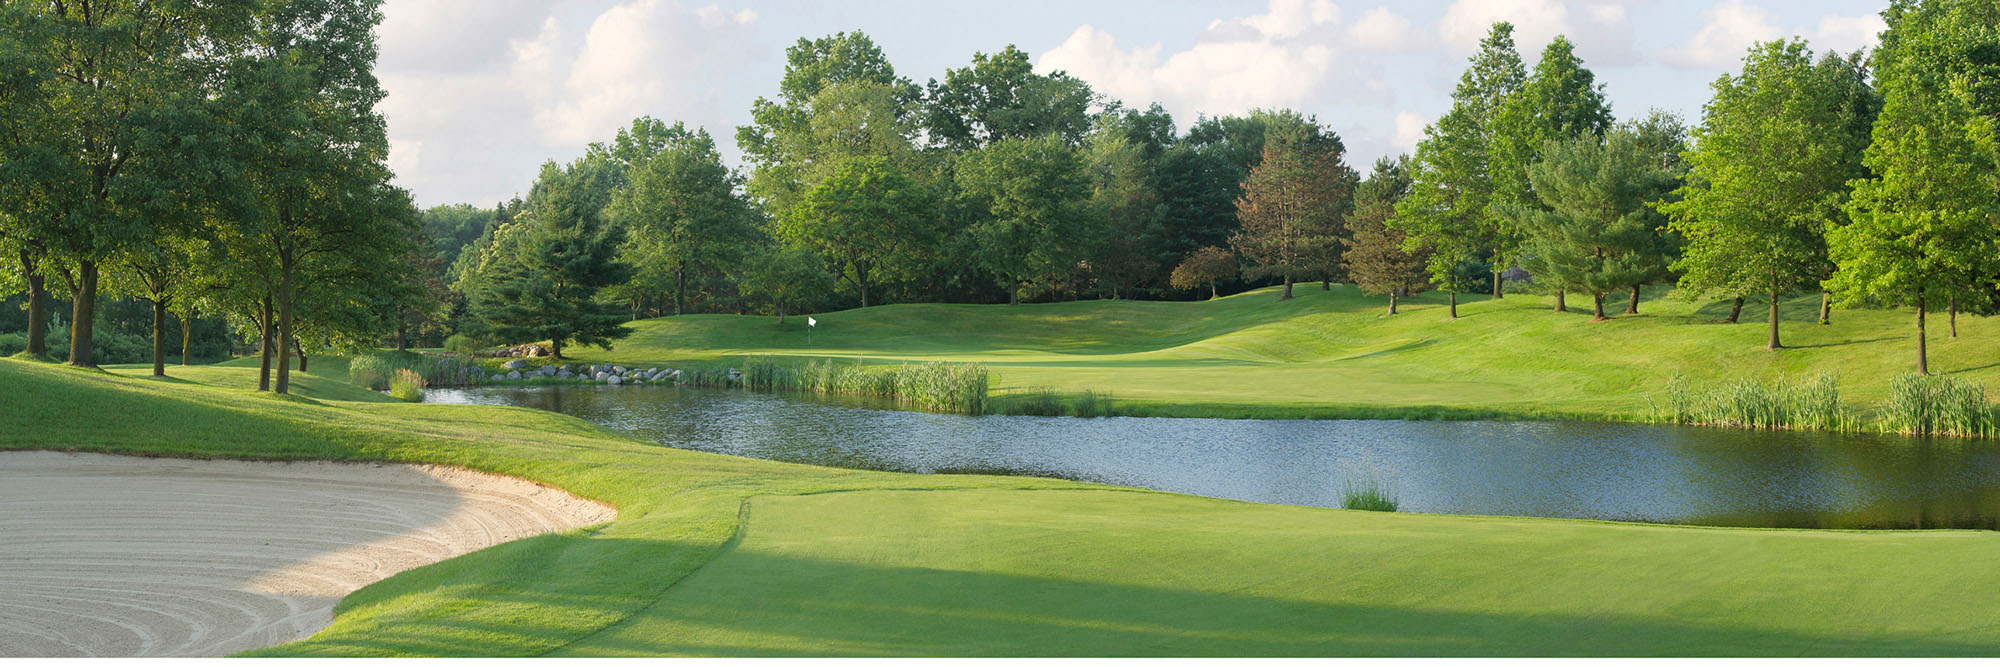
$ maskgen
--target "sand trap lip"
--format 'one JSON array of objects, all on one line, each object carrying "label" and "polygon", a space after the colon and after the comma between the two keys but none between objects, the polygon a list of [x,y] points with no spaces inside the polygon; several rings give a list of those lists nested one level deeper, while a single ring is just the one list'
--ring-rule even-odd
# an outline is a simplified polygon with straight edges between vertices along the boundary
[{"label": "sand trap lip", "polygon": [[334,603],[351,591],[405,570],[512,540],[604,522],[616,517],[612,508],[523,480],[449,467],[362,463],[205,461],[48,452],[0,452],[0,657],[93,656],[215,656],[302,639],[329,624]]}]

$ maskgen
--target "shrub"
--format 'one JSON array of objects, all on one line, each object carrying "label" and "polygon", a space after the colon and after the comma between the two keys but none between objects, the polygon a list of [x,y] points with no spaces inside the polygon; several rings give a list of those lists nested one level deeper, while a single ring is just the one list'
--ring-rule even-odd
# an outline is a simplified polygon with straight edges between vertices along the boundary
[{"label": "shrub", "polygon": [[0,356],[11,356],[25,351],[27,342],[25,334],[6,333],[0,335]]},{"label": "shrub", "polygon": [[1352,510],[1392,512],[1397,511],[1399,504],[1396,498],[1384,489],[1371,483],[1363,485],[1350,485],[1344,490],[1342,508]]},{"label": "shrub", "polygon": [[390,389],[390,382],[398,370],[410,370],[424,380],[427,386],[461,386],[474,384],[476,365],[471,358],[453,354],[442,355],[413,352],[393,352],[371,351],[357,354],[350,360],[348,372],[351,383],[377,390]]},{"label": "shrub", "polygon": [[423,398],[427,382],[422,375],[408,368],[396,369],[391,379],[388,392],[391,396],[405,401],[420,402]]},{"label": "shrub", "polygon": [[478,341],[463,334],[454,334],[444,340],[442,346],[445,351],[449,352],[469,354],[482,350],[485,346]]},{"label": "shrub", "polygon": [[1024,390],[1006,396],[998,407],[1004,414],[1027,416],[1068,416],[1088,418],[1113,416],[1112,399],[1110,394],[1087,390],[1072,396],[1061,394],[1049,388],[1044,387]]}]

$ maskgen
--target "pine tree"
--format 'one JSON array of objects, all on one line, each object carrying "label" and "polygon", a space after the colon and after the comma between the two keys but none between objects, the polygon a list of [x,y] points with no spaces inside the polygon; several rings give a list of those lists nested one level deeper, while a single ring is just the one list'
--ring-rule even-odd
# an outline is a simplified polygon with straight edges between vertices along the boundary
[{"label": "pine tree", "polygon": [[547,341],[559,359],[567,342],[609,348],[612,341],[630,334],[621,305],[597,300],[599,290],[628,279],[631,269],[617,259],[623,236],[619,227],[607,223],[604,214],[616,169],[601,157],[584,157],[567,168],[546,162],[522,212],[497,235],[493,256],[483,271],[471,307],[488,338],[507,344]]},{"label": "pine tree", "polygon": [[[1520,89],[1502,103],[1493,120],[1489,167],[1494,190],[1488,205],[1488,216],[1494,223],[1496,273],[1510,264],[1531,261],[1522,256],[1530,239],[1518,212],[1544,209],[1527,174],[1529,168],[1540,160],[1542,147],[1551,140],[1603,135],[1613,121],[1601,84],[1595,83],[1594,76],[1575,55],[1572,42],[1558,35],[1546,48],[1533,72]],[[1556,311],[1564,310],[1562,290],[1556,292]]]},{"label": "pine tree", "polygon": [[1237,211],[1242,227],[1230,240],[1233,249],[1253,262],[1248,275],[1282,277],[1284,287],[1280,300],[1290,300],[1295,279],[1312,271],[1314,250],[1339,235],[1340,221],[1352,192],[1350,173],[1340,161],[1342,149],[1336,137],[1319,132],[1316,124],[1309,120],[1299,124],[1275,124],[1265,142],[1262,162],[1252,169],[1243,186],[1243,194],[1237,201]]}]

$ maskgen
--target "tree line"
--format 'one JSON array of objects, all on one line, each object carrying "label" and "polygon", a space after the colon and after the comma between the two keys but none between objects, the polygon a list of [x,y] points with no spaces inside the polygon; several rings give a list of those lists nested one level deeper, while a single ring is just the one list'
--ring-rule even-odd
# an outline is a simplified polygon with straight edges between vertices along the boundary
[{"label": "tree line", "polygon": [[259,390],[289,393],[293,358],[303,366],[307,349],[372,345],[397,310],[417,301],[418,276],[409,259],[419,250],[418,214],[408,193],[390,184],[384,121],[374,108],[384,95],[372,72],[377,52],[372,30],[382,20],[378,0],[273,0],[255,3],[168,3],[110,0],[73,0],[0,4],[0,245],[10,257],[0,287],[27,292],[27,353],[47,355],[50,292],[58,289],[69,298],[67,363],[95,367],[94,340],[101,298],[126,296],[151,304],[154,375],[164,375],[170,314],[190,328],[197,317],[224,317],[253,331],[263,356]]}]

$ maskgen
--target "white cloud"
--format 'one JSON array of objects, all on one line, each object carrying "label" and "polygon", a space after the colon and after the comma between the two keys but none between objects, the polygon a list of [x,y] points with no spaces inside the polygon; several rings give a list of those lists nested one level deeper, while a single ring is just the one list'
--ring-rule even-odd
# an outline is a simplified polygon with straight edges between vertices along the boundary
[{"label": "white cloud", "polygon": [[388,4],[380,34],[382,56],[378,74],[388,95],[380,107],[390,125],[391,161],[402,184],[418,193],[423,204],[464,201],[486,204],[527,189],[541,160],[577,155],[587,142],[608,140],[633,118],[643,114],[700,125],[726,137],[733,118],[714,92],[756,59],[750,44],[758,15],[748,10],[728,11],[717,5],[690,9],[672,0],[625,0],[598,12],[578,15],[573,6],[517,0],[426,0]]},{"label": "white cloud", "polygon": [[1507,21],[1513,25],[1516,47],[1526,62],[1532,64],[1549,42],[1559,35],[1566,36],[1575,46],[1577,55],[1591,65],[1625,65],[1637,62],[1640,54],[1632,47],[1634,31],[1625,7],[1613,0],[1456,0],[1438,21],[1437,32],[1454,56],[1465,57],[1473,53],[1496,21]]},{"label": "white cloud", "polygon": [[[1256,108],[1303,107],[1323,93],[1336,76],[1354,69],[1340,67],[1346,60],[1337,35],[1342,12],[1328,1],[1273,0],[1265,14],[1213,21],[1190,48],[1165,55],[1160,44],[1122,49],[1113,35],[1087,24],[1076,29],[1062,44],[1043,53],[1036,63],[1040,71],[1064,70],[1090,83],[1097,90],[1138,107],[1157,100],[1184,122],[1200,114],[1240,114]],[[1358,78],[1352,82],[1359,87],[1366,83]]]},{"label": "white cloud", "polygon": [[1805,37],[1814,51],[1836,50],[1846,52],[1875,46],[1878,34],[1887,27],[1880,17],[1872,14],[1852,17],[1831,15],[1822,17],[1813,31],[1800,26],[1789,30],[1781,29],[1771,11],[1741,0],[1726,0],[1703,11],[1703,24],[1687,42],[1663,50],[1660,54],[1662,60],[1672,65],[1704,69],[1732,69],[1739,63],[1753,44],[1792,36]]},{"label": "white cloud", "polygon": [[1425,46],[1425,42],[1415,29],[1411,21],[1386,6],[1378,6],[1363,13],[1347,28],[1347,38],[1358,50],[1379,53],[1405,53],[1415,51]]},{"label": "white cloud", "polygon": [[1392,140],[1392,145],[1394,149],[1401,152],[1414,154],[1416,146],[1423,138],[1428,122],[1423,116],[1407,111],[1399,111],[1394,117],[1394,132]]}]

